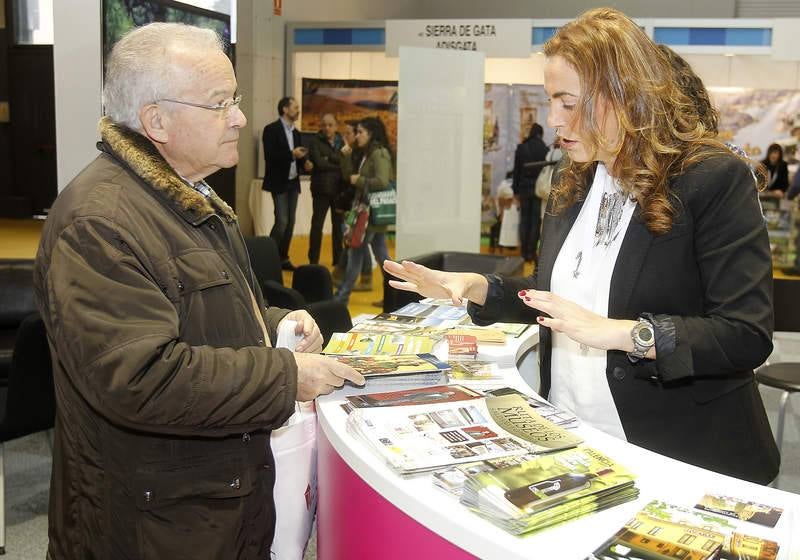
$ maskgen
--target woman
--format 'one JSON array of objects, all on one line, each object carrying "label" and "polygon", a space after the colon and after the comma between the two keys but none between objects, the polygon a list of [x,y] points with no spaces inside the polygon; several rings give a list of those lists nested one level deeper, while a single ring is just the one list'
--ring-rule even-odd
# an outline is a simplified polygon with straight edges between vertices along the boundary
[{"label": "woman", "polygon": [[[389,144],[384,125],[380,119],[375,117],[368,117],[359,122],[356,131],[356,144],[363,153],[358,172],[350,176],[350,182],[356,189],[355,200],[363,199],[370,192],[388,189],[394,176],[392,157],[389,151]],[[363,244],[358,248],[349,248],[345,276],[336,294],[335,298],[347,304],[355,283],[362,268],[363,261],[369,254],[370,246],[380,267],[389,257],[385,236],[386,226],[368,226]]]},{"label": "woman", "polygon": [[767,190],[776,196],[782,198],[789,187],[788,174],[788,166],[783,157],[783,150],[780,144],[774,143],[768,147],[767,155],[765,159],[761,162],[766,169],[768,177],[767,184]]},{"label": "woman", "polygon": [[751,371],[765,360],[772,348],[771,262],[767,236],[748,164],[725,147],[706,129],[693,103],[675,80],[666,59],[636,24],[616,10],[594,9],[561,28],[545,46],[545,89],[551,100],[548,124],[556,128],[563,149],[570,155],[554,184],[545,217],[539,266],[533,278],[513,278],[433,271],[410,262],[385,264],[385,269],[403,280],[391,282],[394,287],[458,301],[468,298],[470,315],[478,325],[498,320],[539,323],[541,392],[558,405],[574,411],[587,423],[630,442],[687,462],[751,481],[767,483],[776,476],[780,460]]}]

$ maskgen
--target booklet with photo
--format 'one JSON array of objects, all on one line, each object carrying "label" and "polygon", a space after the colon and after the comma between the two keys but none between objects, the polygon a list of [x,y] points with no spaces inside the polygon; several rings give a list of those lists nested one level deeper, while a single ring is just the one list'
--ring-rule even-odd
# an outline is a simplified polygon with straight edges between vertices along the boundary
[{"label": "booklet with photo", "polygon": [[[514,395],[484,398],[477,393],[459,385],[445,385],[417,390],[347,397],[356,408],[349,416],[347,422],[348,430],[364,441],[399,473],[404,475],[433,470],[449,465],[533,452],[546,452],[575,446],[583,441],[580,437],[545,420],[535,413],[522,398]],[[370,407],[365,400],[373,401]]]},{"label": "booklet with photo", "polygon": [[779,549],[778,543],[768,538],[748,535],[739,530],[739,524],[732,519],[689,508],[684,508],[655,499],[637,513],[629,522],[585,559],[588,560],[660,560],[664,558],[683,558],[695,560],[717,559],[724,560],[776,560]]},{"label": "booklet with photo", "polygon": [[432,354],[421,354],[415,355],[406,354],[402,355],[348,356],[333,356],[334,359],[351,367],[367,378],[376,377],[440,372],[450,369],[449,364],[441,361]]},{"label": "booklet with photo", "polygon": [[451,329],[446,333],[453,335],[463,335],[474,336],[479,343],[492,344],[504,344],[506,341],[506,335],[502,330],[494,328],[473,326],[460,326]]},{"label": "booklet with photo", "polygon": [[717,514],[742,520],[772,528],[776,526],[783,512],[783,509],[767,505],[759,504],[727,496],[706,494],[694,508]]},{"label": "booklet with photo", "polygon": [[536,455],[530,454],[503,457],[487,460],[467,463],[458,465],[437,471],[433,473],[433,479],[434,485],[457,497],[461,496],[463,489],[464,483],[469,476],[484,472],[519,464],[536,458]]},{"label": "booklet with photo", "polygon": [[474,382],[495,381],[505,378],[497,363],[479,360],[466,360],[464,361],[450,361],[451,370],[448,373],[450,379],[459,382]]},{"label": "booklet with photo", "polygon": [[508,335],[512,336],[516,338],[525,332],[531,325],[527,324],[517,323],[505,323],[500,322],[489,325],[490,328],[497,329]]},{"label": "booklet with photo", "polygon": [[465,480],[461,500],[462,504],[513,534],[520,534],[539,529],[634,499],[639,494],[634,485],[635,476],[625,468],[604,454],[591,447],[581,446],[578,448],[540,456],[517,465],[471,475]]},{"label": "booklet with photo", "polygon": [[374,334],[355,332],[348,333],[334,333],[322,353],[332,355],[389,355],[412,354],[427,354],[434,353],[434,349],[438,341],[425,337],[409,336],[401,334]]},{"label": "booklet with photo", "polygon": [[448,353],[449,359],[460,360],[474,360],[478,352],[478,347],[477,338],[471,335],[445,334],[445,340],[448,345]]}]

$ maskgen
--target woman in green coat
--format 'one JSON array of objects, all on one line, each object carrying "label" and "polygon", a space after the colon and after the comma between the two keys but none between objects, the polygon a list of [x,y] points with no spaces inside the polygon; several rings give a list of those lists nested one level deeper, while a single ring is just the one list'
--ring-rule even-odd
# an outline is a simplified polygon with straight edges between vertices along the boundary
[{"label": "woman in green coat", "polygon": [[[350,175],[350,182],[356,190],[355,200],[360,200],[369,192],[389,189],[394,174],[391,154],[384,125],[378,117],[367,117],[358,124],[356,131],[356,143],[365,155],[356,174]],[[363,261],[371,247],[378,265],[382,269],[383,261],[389,259],[385,235],[385,226],[368,226],[363,243],[358,248],[348,247],[347,266],[344,279],[336,294],[336,299],[348,303],[351,292],[361,270]]]}]

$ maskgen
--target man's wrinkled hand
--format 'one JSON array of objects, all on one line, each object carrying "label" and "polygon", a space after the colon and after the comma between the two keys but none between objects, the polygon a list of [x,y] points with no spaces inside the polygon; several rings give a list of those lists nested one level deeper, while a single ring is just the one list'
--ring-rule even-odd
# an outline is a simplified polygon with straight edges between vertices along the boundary
[{"label": "man's wrinkled hand", "polygon": [[319,328],[315,321],[307,311],[303,310],[295,310],[287,314],[282,320],[292,320],[297,322],[295,329],[295,334],[304,336],[295,349],[294,352],[313,353],[319,353],[322,349],[323,338]]},{"label": "man's wrinkled hand", "polygon": [[296,353],[294,354],[298,369],[297,376],[297,401],[309,401],[323,394],[327,394],[340,387],[347,381],[359,386],[365,383],[364,377],[352,368],[331,358],[316,354]]}]

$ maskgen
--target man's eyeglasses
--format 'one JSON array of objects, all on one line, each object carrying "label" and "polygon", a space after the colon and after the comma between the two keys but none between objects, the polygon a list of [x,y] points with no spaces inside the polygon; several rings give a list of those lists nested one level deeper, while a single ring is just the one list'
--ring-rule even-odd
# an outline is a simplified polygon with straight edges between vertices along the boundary
[{"label": "man's eyeglasses", "polygon": [[232,108],[239,105],[242,99],[242,95],[238,93],[235,97],[227,99],[217,104],[211,105],[205,104],[201,104],[185,101],[175,99],[165,98],[156,101],[156,103],[164,101],[168,102],[181,104],[205,109],[220,112],[226,116]]}]

